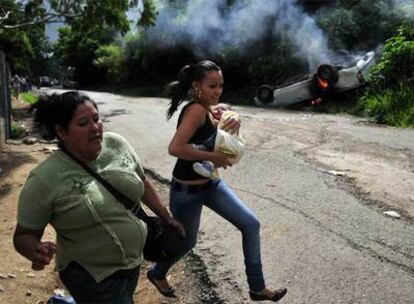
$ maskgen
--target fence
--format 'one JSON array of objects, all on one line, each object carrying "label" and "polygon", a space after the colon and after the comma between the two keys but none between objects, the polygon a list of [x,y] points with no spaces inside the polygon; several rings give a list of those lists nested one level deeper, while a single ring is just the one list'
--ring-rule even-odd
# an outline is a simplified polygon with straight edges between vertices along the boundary
[{"label": "fence", "polygon": [[5,54],[0,50],[0,147],[2,148],[4,145],[6,140],[10,138],[11,122],[11,101],[9,85],[9,81],[10,77],[9,72],[9,67],[6,58]]}]

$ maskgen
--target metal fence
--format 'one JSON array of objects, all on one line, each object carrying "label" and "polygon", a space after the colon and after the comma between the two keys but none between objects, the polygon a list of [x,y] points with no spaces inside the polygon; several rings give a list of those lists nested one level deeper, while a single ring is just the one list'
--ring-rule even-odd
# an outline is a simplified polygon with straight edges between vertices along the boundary
[{"label": "metal fence", "polygon": [[9,81],[10,77],[9,72],[9,66],[4,53],[0,50],[0,147],[4,146],[5,140],[10,139],[11,121],[11,99],[9,85]]}]

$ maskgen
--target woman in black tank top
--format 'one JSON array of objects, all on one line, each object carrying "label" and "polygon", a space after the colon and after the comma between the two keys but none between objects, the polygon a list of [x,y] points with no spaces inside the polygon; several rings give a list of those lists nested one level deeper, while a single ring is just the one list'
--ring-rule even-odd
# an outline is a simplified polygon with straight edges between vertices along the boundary
[{"label": "woman in black tank top", "polygon": [[[266,287],[262,269],[260,250],[260,224],[256,215],[236,196],[231,188],[221,179],[207,179],[193,171],[192,164],[197,161],[211,161],[216,168],[225,168],[231,165],[225,155],[209,150],[198,150],[194,146],[202,143],[216,132],[215,123],[209,110],[210,106],[218,104],[223,88],[223,77],[221,69],[213,62],[205,60],[196,64],[183,67],[178,76],[179,80],[170,84],[168,88],[171,101],[167,114],[167,119],[171,118],[180,104],[188,98],[191,100],[182,108],[177,125],[177,129],[170,143],[168,150],[170,154],[178,158],[173,171],[173,177],[170,190],[170,208],[173,216],[183,224],[186,231],[185,246],[182,250],[182,256],[196,245],[202,207],[205,206],[211,209],[237,227],[242,232],[243,251],[250,298],[255,301],[271,300],[275,302],[282,298],[287,292],[286,288],[273,290]],[[147,272],[147,277],[164,296],[175,297],[175,291],[168,283],[166,275],[173,263],[157,263]],[[228,120],[226,128],[232,131],[238,131],[240,125],[237,120]]]}]

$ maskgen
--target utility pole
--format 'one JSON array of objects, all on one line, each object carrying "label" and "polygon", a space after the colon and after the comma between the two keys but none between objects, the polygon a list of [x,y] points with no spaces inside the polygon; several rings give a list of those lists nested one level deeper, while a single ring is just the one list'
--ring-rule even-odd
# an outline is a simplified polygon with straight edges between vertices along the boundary
[{"label": "utility pole", "polygon": [[9,70],[4,52],[0,51],[0,149],[4,149],[5,141],[10,138],[11,122],[11,101],[9,89],[9,78],[10,80]]}]

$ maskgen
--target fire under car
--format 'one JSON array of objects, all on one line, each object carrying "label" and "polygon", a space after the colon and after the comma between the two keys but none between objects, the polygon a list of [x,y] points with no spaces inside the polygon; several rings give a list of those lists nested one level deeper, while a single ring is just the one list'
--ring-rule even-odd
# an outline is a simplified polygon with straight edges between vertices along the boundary
[{"label": "fire under car", "polygon": [[306,101],[310,101],[313,103],[319,103],[327,94],[334,93],[340,93],[358,88],[364,85],[370,67],[375,64],[375,52],[368,52],[363,56],[350,66],[346,66],[326,64],[319,65],[315,73],[307,75],[296,81],[283,84],[279,86],[273,86],[265,84],[260,86],[256,92],[255,103],[260,106],[282,107]]}]

